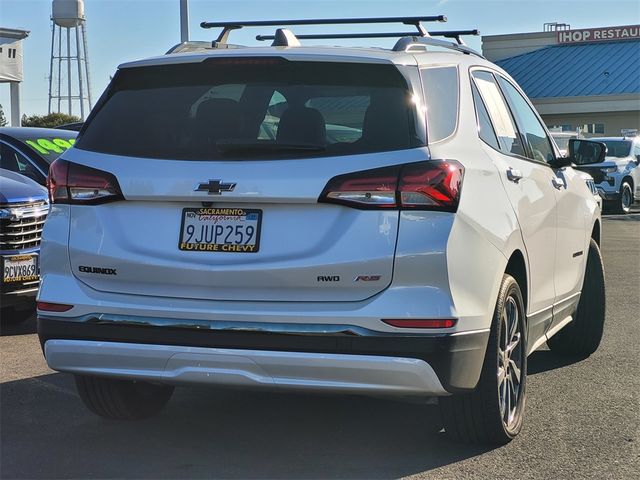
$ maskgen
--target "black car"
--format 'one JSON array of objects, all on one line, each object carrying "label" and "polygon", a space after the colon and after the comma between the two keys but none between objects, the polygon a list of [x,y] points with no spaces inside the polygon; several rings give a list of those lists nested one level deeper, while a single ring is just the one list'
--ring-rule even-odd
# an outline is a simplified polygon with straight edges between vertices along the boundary
[{"label": "black car", "polygon": [[0,131],[0,167],[24,175],[44,186],[50,163],[54,160],[64,151],[73,146],[78,133],[74,131],[44,128],[14,127],[2,127]]}]

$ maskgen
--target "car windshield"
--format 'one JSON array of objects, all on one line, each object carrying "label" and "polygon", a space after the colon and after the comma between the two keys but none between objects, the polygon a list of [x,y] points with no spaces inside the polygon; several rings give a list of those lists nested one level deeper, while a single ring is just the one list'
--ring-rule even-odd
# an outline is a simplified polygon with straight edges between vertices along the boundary
[{"label": "car windshield", "polygon": [[614,157],[621,158],[629,156],[630,154],[632,142],[628,141],[620,140],[605,140],[601,142],[607,145],[607,150],[606,157]]},{"label": "car windshield", "polygon": [[[19,138],[20,141],[42,157],[47,163],[51,163],[65,151],[70,148],[75,144],[76,132],[67,132],[63,131],[60,135],[33,135]],[[72,135],[67,135],[68,133]]]},{"label": "car windshield", "polygon": [[403,75],[393,65],[317,62],[291,62],[281,58],[262,57],[258,58],[217,58],[194,64],[169,65],[124,69],[117,73],[103,101],[88,120],[77,148],[104,153],[147,158],[189,160],[219,160],[253,158],[285,158],[329,156],[412,148],[424,144],[416,136],[415,105]]}]

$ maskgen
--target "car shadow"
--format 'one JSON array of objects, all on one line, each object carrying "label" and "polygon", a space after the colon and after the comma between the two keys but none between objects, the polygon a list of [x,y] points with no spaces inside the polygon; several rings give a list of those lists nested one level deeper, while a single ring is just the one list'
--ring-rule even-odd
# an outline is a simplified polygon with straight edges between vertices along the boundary
[{"label": "car shadow", "polygon": [[10,319],[5,318],[5,314],[3,311],[0,321],[0,336],[8,336],[30,334],[36,333],[37,329],[36,317],[35,313],[27,320],[23,322],[19,323],[11,323]]},{"label": "car shadow", "polygon": [[578,357],[564,356],[554,353],[549,350],[537,350],[528,357],[527,364],[527,371],[528,375],[533,375],[565,367],[585,360],[585,357]]},{"label": "car shadow", "polygon": [[117,422],[104,420],[91,414],[84,408],[76,394],[71,375],[52,374],[4,383],[0,391],[2,408],[0,412],[3,478],[74,478],[91,476],[102,478],[346,478],[394,478],[427,471],[487,452],[492,448],[451,443],[439,430],[438,407],[354,396],[327,396],[254,392],[188,387],[178,388],[165,410],[158,417],[134,422]]}]

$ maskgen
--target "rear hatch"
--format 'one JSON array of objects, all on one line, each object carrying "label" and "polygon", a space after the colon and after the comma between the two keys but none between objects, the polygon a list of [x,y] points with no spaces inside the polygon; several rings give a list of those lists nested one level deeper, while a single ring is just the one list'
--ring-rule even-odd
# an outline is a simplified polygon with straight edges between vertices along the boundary
[{"label": "rear hatch", "polygon": [[429,156],[417,138],[411,88],[394,65],[311,62],[293,62],[265,57],[227,59],[194,64],[128,68],[120,70],[89,120],[75,147],[63,155],[66,161],[95,168],[73,175],[80,182],[103,171],[112,174],[119,194],[86,203],[82,193],[71,207],[70,259],[74,274],[84,283],[99,291],[156,296],[217,300],[278,301],[354,301],[368,298],[390,285],[398,227],[398,211],[389,209],[366,210],[317,202],[328,180],[344,173],[424,160]]}]

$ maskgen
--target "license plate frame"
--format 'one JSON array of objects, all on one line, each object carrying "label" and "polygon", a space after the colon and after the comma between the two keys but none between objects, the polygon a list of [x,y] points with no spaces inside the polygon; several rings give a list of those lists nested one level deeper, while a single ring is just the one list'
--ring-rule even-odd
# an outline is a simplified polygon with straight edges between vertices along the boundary
[{"label": "license plate frame", "polygon": [[[2,255],[2,277],[0,278],[2,285],[14,285],[14,284],[38,281],[40,276],[39,265],[39,257],[38,253],[25,253],[27,254],[9,255]],[[8,281],[5,275],[5,266],[9,263],[15,262],[27,260],[34,262],[35,268],[35,274],[30,276],[24,277],[23,276],[11,278]]]},{"label": "license plate frame", "polygon": [[[258,253],[260,248],[261,231],[263,211],[260,209],[250,209],[238,207],[187,207],[182,209],[181,214],[181,219],[180,232],[178,240],[178,249],[181,251],[223,253]],[[255,242],[252,249],[243,248],[248,246],[240,243],[190,243],[184,242],[185,225],[188,212],[192,212],[198,215],[205,215],[215,217],[246,217],[250,215],[257,215],[257,220],[250,219],[256,222]],[[190,248],[185,245],[207,245],[207,248]]]}]

